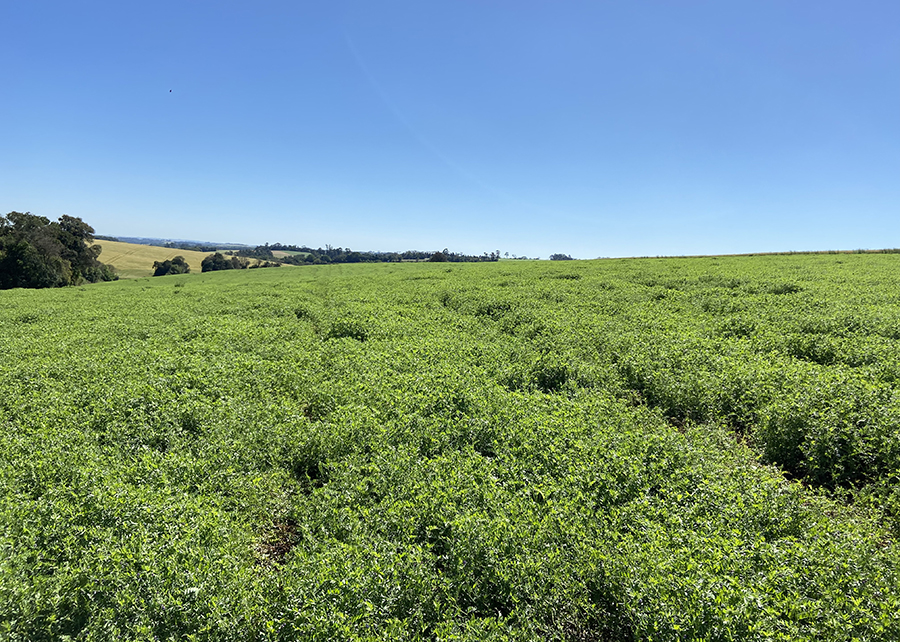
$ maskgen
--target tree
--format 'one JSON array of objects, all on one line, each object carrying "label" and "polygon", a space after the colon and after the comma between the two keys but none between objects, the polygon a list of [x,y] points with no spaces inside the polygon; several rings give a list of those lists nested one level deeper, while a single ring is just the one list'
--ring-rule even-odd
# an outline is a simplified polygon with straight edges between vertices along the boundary
[{"label": "tree", "polygon": [[47,256],[41,253],[36,247],[24,240],[6,243],[0,257],[0,289],[61,287],[69,284],[71,276],[70,272],[59,257]]},{"label": "tree", "polygon": [[19,287],[41,288],[46,287],[56,287],[81,283],[114,280],[118,278],[112,266],[103,264],[98,259],[102,248],[98,245],[92,245],[95,230],[80,218],[63,215],[57,222],[26,212],[11,212],[4,217],[0,215],[0,289]]},{"label": "tree", "polygon": [[231,260],[226,258],[223,254],[217,252],[204,258],[201,263],[201,271],[203,272],[233,269]]},{"label": "tree", "polygon": [[549,257],[550,259],[555,261],[560,260],[575,260],[570,256],[565,254],[557,253],[558,254],[553,254]]},{"label": "tree", "polygon": [[172,274],[184,274],[189,273],[190,269],[183,256],[179,255],[172,259],[163,261],[164,262],[155,261],[153,265],[154,272],[153,276],[160,276]]},{"label": "tree", "polygon": [[249,260],[245,258],[237,256],[226,257],[221,253],[217,252],[204,258],[201,263],[201,272],[216,271],[234,269],[247,269],[249,266]]}]

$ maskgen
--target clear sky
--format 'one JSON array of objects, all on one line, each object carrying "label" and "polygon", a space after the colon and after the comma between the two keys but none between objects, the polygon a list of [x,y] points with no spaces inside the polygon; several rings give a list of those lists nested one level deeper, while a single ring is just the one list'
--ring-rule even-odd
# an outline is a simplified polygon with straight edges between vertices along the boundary
[{"label": "clear sky", "polygon": [[369,250],[442,249],[475,253],[494,250],[544,258],[557,251],[581,257],[900,247],[900,3],[895,0],[557,1],[442,0],[133,2],[9,1],[0,3],[0,211],[28,211],[55,219],[64,214],[82,217],[100,234],[257,243],[278,242]]}]

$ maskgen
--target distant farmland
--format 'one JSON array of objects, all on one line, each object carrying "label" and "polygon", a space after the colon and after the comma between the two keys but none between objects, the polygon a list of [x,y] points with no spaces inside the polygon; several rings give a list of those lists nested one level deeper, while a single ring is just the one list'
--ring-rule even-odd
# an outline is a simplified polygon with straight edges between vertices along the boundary
[{"label": "distant farmland", "polygon": [[[190,266],[192,274],[201,272],[201,261],[212,252],[201,252],[154,246],[101,240],[96,243],[102,247],[102,252],[99,258],[101,262],[113,265],[121,278],[131,279],[152,276],[152,267],[154,262],[170,260],[176,256],[182,256]],[[251,265],[260,261],[254,259],[249,259]]]},{"label": "distant farmland", "polygon": [[99,259],[102,263],[113,264],[121,278],[137,278],[152,276],[152,266],[155,261],[161,261],[170,260],[176,256],[183,256],[191,268],[191,272],[200,272],[201,262],[209,253],[146,245],[101,240],[96,243],[103,248]]},{"label": "distant farmland", "polygon": [[305,256],[309,254],[308,252],[297,251],[281,250],[272,250],[273,257],[280,258],[291,256]]}]

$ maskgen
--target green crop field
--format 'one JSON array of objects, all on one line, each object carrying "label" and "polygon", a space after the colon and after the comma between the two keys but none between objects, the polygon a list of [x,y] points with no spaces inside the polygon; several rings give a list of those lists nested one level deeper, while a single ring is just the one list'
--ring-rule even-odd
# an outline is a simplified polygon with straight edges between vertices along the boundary
[{"label": "green crop field", "polygon": [[334,265],[281,270],[243,270],[113,282],[66,289],[0,291],[0,640],[500,640],[898,640],[900,628],[900,255],[842,254],[599,261]]}]

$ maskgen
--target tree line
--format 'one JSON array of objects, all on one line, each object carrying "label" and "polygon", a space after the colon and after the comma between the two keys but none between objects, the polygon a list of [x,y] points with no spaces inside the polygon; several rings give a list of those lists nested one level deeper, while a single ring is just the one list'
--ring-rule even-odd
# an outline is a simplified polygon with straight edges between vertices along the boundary
[{"label": "tree line", "polygon": [[[349,248],[335,247],[328,245],[324,248],[312,248],[307,246],[287,245],[279,243],[267,244],[235,251],[234,255],[262,260],[273,260],[292,265],[316,265],[334,263],[361,263],[415,261],[482,262],[500,260],[500,250],[480,255],[468,255],[463,253],[451,252],[447,249],[435,252],[412,250],[401,252],[354,251]],[[274,257],[276,251],[297,253],[288,256]]]},{"label": "tree line", "polygon": [[0,217],[0,289],[59,287],[87,282],[110,281],[118,278],[113,267],[100,262],[101,246],[94,244],[94,229],[80,218],[64,215],[54,222],[45,217],[14,211]]}]

